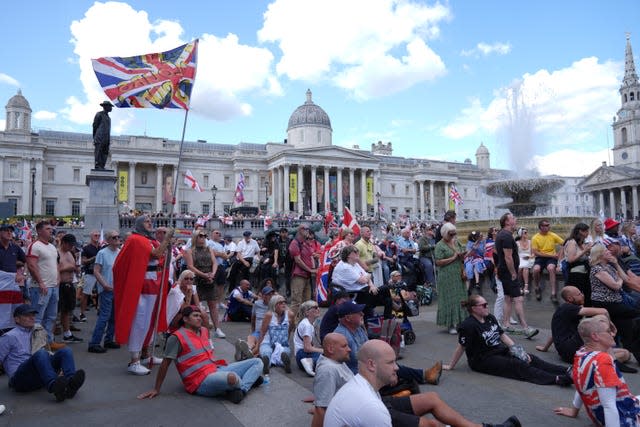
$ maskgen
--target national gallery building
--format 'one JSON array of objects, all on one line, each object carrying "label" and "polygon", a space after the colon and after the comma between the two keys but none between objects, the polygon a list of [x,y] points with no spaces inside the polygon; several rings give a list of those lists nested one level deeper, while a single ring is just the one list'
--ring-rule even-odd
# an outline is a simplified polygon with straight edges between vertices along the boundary
[{"label": "national gallery building", "polygon": [[[441,220],[444,212],[450,208],[450,192],[453,185],[464,202],[456,207],[459,220],[495,219],[505,211],[498,206],[510,200],[487,195],[486,188],[489,183],[513,177],[510,171],[491,168],[489,150],[481,142],[475,153],[475,161],[452,162],[394,156],[391,142],[373,142],[369,150],[339,147],[332,144],[332,128],[329,116],[312,98],[312,93],[308,89],[305,102],[294,110],[290,117],[283,142],[219,144],[203,141],[185,142],[180,177],[177,170],[180,142],[145,136],[112,136],[108,168],[113,169],[118,181],[114,193],[121,211],[135,209],[152,213],[168,210],[174,181],[179,180],[176,209],[181,213],[221,215],[232,207],[236,185],[242,173],[244,177],[244,205],[258,207],[270,215],[287,214],[307,215],[331,211],[341,213],[345,206],[357,214],[372,217],[379,214],[391,220],[403,216],[423,220]],[[0,133],[0,202],[8,202],[15,215],[79,216],[84,214],[89,195],[85,177],[94,166],[92,134],[31,130],[32,108],[19,90],[6,104],[6,130]],[[640,85],[634,63],[630,40],[627,36],[625,55],[625,74],[619,90],[621,105],[612,122],[614,138],[613,165],[604,164],[587,177],[563,177],[565,184],[558,190],[546,196],[548,205],[537,210],[536,215],[551,217],[564,216],[588,217],[603,214],[609,217],[634,218],[640,216],[638,189],[640,185]],[[190,170],[205,192],[198,193],[181,184],[185,170]],[[415,145],[430,146],[425,142]]]}]

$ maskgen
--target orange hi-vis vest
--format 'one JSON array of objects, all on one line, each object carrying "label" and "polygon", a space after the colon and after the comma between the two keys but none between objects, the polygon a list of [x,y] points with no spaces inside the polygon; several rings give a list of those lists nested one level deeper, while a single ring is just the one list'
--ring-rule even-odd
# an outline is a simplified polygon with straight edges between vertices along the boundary
[{"label": "orange hi-vis vest", "polygon": [[213,350],[210,343],[208,329],[203,327],[199,328],[201,333],[197,334],[186,328],[182,327],[174,333],[181,345],[181,350],[176,361],[176,365],[186,390],[190,393],[194,393],[208,375],[216,372],[217,366],[213,358]]}]

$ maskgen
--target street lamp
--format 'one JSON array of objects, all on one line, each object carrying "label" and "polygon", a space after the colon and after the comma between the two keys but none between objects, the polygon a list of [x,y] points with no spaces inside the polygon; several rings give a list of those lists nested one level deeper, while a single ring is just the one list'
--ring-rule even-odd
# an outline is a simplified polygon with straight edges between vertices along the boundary
[{"label": "street lamp", "polygon": [[377,212],[376,216],[379,221],[380,219],[380,200],[381,194],[378,192],[377,191],[375,195],[377,202]]},{"label": "street lamp", "polygon": [[31,171],[31,210],[30,214],[32,222],[34,218],[34,205],[36,192],[35,189],[35,184],[36,168],[32,166]]},{"label": "street lamp", "polygon": [[268,196],[269,184],[269,180],[265,180],[264,184],[265,186],[265,212],[268,212]]},{"label": "street lamp", "polygon": [[216,197],[218,189],[215,184],[214,184],[211,189],[212,194],[213,206],[213,217],[217,216],[216,215]]},{"label": "street lamp", "polygon": [[305,202],[307,191],[303,188],[300,192],[301,203],[302,209],[301,209],[303,216],[305,213]]}]

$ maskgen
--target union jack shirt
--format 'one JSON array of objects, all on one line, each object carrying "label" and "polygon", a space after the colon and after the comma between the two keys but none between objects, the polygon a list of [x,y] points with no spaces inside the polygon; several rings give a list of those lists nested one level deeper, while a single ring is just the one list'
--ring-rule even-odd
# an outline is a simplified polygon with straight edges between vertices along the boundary
[{"label": "union jack shirt", "polygon": [[582,400],[588,415],[594,424],[598,426],[605,426],[605,420],[604,409],[600,401],[597,388],[616,388],[616,405],[620,419],[620,426],[625,427],[638,426],[638,416],[640,412],[640,402],[630,391],[624,379],[614,364],[613,356],[605,352],[595,351],[588,351],[583,347],[576,352],[574,357],[573,372],[574,385]]}]

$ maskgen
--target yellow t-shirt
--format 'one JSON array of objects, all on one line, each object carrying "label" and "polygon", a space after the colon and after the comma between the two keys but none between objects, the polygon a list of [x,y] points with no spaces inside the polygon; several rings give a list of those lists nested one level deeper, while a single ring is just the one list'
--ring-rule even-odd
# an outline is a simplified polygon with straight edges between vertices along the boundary
[{"label": "yellow t-shirt", "polygon": [[550,231],[545,235],[538,233],[533,236],[531,240],[531,246],[533,250],[536,250],[543,254],[548,256],[552,256],[556,255],[556,245],[565,243],[564,241],[560,236]]}]

